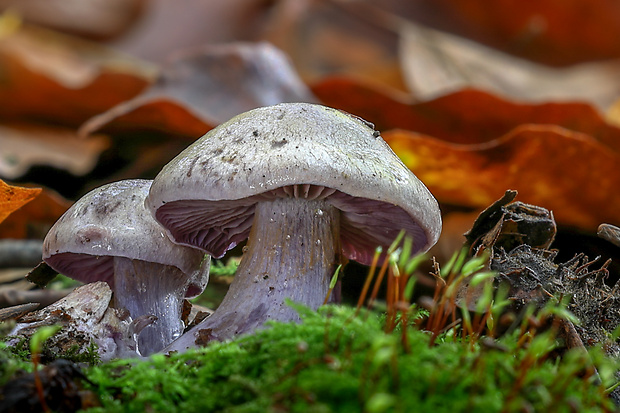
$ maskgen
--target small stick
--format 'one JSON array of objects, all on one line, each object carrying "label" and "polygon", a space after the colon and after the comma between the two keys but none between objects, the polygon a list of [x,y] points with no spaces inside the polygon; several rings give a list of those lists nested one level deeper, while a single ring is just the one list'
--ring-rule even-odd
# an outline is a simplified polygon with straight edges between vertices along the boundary
[{"label": "small stick", "polygon": [[10,319],[17,318],[23,315],[36,309],[40,306],[40,303],[28,303],[5,308],[0,308],[0,321],[4,321]]},{"label": "small stick", "polygon": [[4,240],[0,240],[0,268],[29,267],[31,268],[35,266],[41,261],[42,251],[42,240],[37,240],[2,239]]}]

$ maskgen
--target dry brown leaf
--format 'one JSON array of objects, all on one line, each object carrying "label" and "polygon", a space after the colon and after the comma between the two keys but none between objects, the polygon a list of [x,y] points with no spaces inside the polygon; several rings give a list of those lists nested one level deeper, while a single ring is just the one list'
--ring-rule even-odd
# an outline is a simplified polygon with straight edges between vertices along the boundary
[{"label": "dry brown leaf", "polygon": [[614,0],[539,0],[532,2],[513,0],[436,0],[432,2],[426,2],[428,7],[442,11],[441,17],[451,21],[453,27],[457,25],[460,33],[512,53],[547,64],[562,65],[574,64],[579,62],[620,57],[620,44],[617,40],[620,36],[620,3]]},{"label": "dry brown leaf", "polygon": [[507,188],[517,190],[521,201],[543,207],[552,211],[558,223],[577,227],[594,233],[601,222],[620,224],[620,193],[617,189],[620,185],[620,175],[616,172],[620,161],[620,155],[611,151],[590,137],[555,126],[524,125],[498,139],[478,145],[456,145],[413,132],[398,130],[384,132],[383,137],[404,162],[428,187],[441,203],[478,208],[488,205],[501,196]]},{"label": "dry brown leaf", "polygon": [[26,118],[46,121],[69,126],[77,126],[90,117],[136,95],[150,83],[156,74],[156,70],[154,66],[118,53],[100,45],[50,31],[30,26],[21,26],[0,36],[0,67],[2,67],[2,82],[0,86],[0,118]]},{"label": "dry brown leaf", "polygon": [[276,4],[262,37],[286,52],[305,81],[313,82],[327,75],[340,74],[354,75],[366,79],[370,79],[404,90],[405,86],[403,82],[398,55],[399,37],[397,31],[377,23],[375,15],[367,14],[357,1],[319,0],[282,0]]},{"label": "dry brown leaf", "polygon": [[48,189],[43,189],[39,196],[19,209],[15,211],[0,224],[0,239],[43,239],[49,229],[71,205],[72,203],[55,192]]},{"label": "dry brown leaf", "polygon": [[123,103],[91,119],[80,128],[80,133],[86,135],[98,130],[112,131],[125,130],[148,130],[161,131],[194,139],[202,135],[212,127],[238,114],[254,108],[284,102],[315,101],[311,93],[298,77],[286,58],[279,50],[267,43],[233,43],[227,45],[202,47],[178,54],[162,72],[161,76],[151,88],[133,99]]},{"label": "dry brown leaf", "polygon": [[154,98],[150,99],[145,95],[141,95],[136,98],[122,103],[99,115],[92,117],[79,128],[78,135],[84,137],[101,130],[107,133],[151,131],[162,132],[191,139],[201,136],[216,125],[201,119],[198,115],[178,102],[162,98]]},{"label": "dry brown leaf", "polygon": [[24,124],[11,124],[9,125],[0,125],[0,177],[7,179],[15,179],[27,173],[31,166],[38,165],[45,165],[65,170],[76,176],[81,176],[91,171],[95,166],[101,152],[109,147],[110,141],[106,136],[100,135],[92,136],[87,139],[80,139],[72,129],[35,126]]},{"label": "dry brown leaf", "polygon": [[[515,55],[545,64],[560,66],[565,66],[587,61],[601,60],[620,57],[620,45],[616,40],[620,34],[620,4],[614,0],[541,0],[526,2],[515,0],[497,0],[490,2],[486,0],[357,0],[353,2],[360,8],[365,8],[375,19],[383,13],[399,19],[405,19],[433,28],[463,36]],[[344,2],[351,2],[351,0],[338,0]]]},{"label": "dry brown leaf", "polygon": [[608,123],[617,127],[620,128],[620,99],[614,102],[609,109],[605,114],[605,119]]},{"label": "dry brown leaf", "polygon": [[354,79],[341,77],[342,78],[327,78],[312,86],[313,92],[324,104],[344,110],[372,121],[378,129],[385,130],[397,128],[410,130],[455,143],[471,144],[489,141],[505,134],[522,124],[550,124],[590,135],[614,150],[620,153],[620,128],[606,123],[605,119],[590,105],[582,103],[561,103],[521,104],[506,100],[482,91],[466,89],[430,101],[415,103],[410,95]]},{"label": "dry brown leaf", "polygon": [[41,192],[41,188],[26,188],[8,185],[2,180],[0,180],[0,223],[6,219],[8,215],[36,197]]},{"label": "dry brown leaf", "polygon": [[27,22],[44,26],[53,29],[98,39],[114,37],[127,29],[138,17],[145,0],[0,0],[0,10],[16,13]]},{"label": "dry brown leaf", "polygon": [[620,69],[620,60],[583,64],[567,68],[553,68],[530,62],[489,48],[453,35],[411,24],[402,24],[401,29],[402,39],[401,54],[403,74],[412,93],[420,100],[426,100],[467,88],[475,88],[519,100],[530,102],[559,101],[582,101],[591,103],[601,110],[606,110],[620,93],[620,78],[616,75]]}]

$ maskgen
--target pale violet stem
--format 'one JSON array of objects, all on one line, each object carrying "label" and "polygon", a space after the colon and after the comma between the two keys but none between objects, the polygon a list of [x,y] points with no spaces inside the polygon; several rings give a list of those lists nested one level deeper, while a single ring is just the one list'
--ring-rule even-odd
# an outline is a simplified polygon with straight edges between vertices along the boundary
[{"label": "pale violet stem", "polygon": [[253,331],[269,320],[286,321],[299,321],[297,313],[284,302],[287,298],[316,310],[323,302],[329,289],[330,280],[339,261],[339,211],[322,200],[309,200],[290,198],[277,198],[270,201],[257,203],[254,220],[247,246],[232,284],[222,303],[213,314],[163,351],[181,351],[196,346],[196,339],[199,335],[202,340],[222,340]]}]

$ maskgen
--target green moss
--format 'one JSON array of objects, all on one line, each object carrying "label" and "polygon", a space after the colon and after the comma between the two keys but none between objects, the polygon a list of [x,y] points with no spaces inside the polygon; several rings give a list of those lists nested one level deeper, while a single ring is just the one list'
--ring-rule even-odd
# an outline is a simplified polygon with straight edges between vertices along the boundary
[{"label": "green moss", "polygon": [[83,352],[78,345],[74,345],[68,349],[65,353],[61,354],[58,358],[65,359],[77,363],[85,363],[92,366],[97,365],[101,362],[100,356],[98,352],[98,347],[92,340],[90,344]]},{"label": "green moss", "polygon": [[[27,338],[21,338],[19,342],[13,346],[9,346],[3,341],[0,342],[1,349],[14,359],[19,360],[25,362],[30,362],[30,358],[31,356],[29,342]],[[13,338],[12,336],[8,336],[2,340],[7,340]]]},{"label": "green moss", "polygon": [[0,387],[6,383],[19,371],[25,371],[30,372],[32,369],[32,365],[29,360],[27,361],[17,356],[8,348],[4,342],[0,342]]},{"label": "green moss", "polygon": [[[527,346],[518,348],[516,336],[507,336],[496,346],[472,345],[443,337],[433,346],[429,346],[429,334],[411,328],[407,330],[407,345],[403,345],[401,331],[384,333],[383,317],[374,313],[362,313],[356,317],[352,308],[328,306],[317,312],[299,308],[304,320],[301,324],[275,324],[251,336],[243,337],[233,342],[215,343],[206,348],[168,357],[157,355],[145,361],[122,360],[91,368],[87,373],[101,396],[103,407],[91,411],[110,412],[176,411],[191,412],[260,412],[279,411],[302,412],[400,412],[421,411],[446,412],[473,411],[498,412],[508,405],[508,411],[574,411],[593,412],[614,410],[604,393],[604,386],[612,383],[597,384],[597,376],[583,373],[592,371],[591,357],[584,353],[573,353],[559,361],[550,359],[554,341],[550,335],[540,334]],[[600,356],[599,363],[611,363]]]},{"label": "green moss", "polygon": [[[77,363],[84,363],[93,366],[100,363],[100,357],[97,345],[91,341],[89,345],[83,349],[77,344],[73,345],[63,352],[59,353],[55,350],[50,349],[48,342],[43,342],[42,347],[40,351],[43,362],[50,362],[57,359],[65,359]],[[23,336],[18,343],[12,346],[8,346],[4,341],[0,341],[0,351],[6,353],[7,357],[27,363],[31,362],[31,340]],[[14,338],[13,336],[7,336],[1,340],[8,340]]]},{"label": "green moss", "polygon": [[209,272],[209,276],[222,277],[233,277],[235,274],[239,264],[240,259],[235,257],[236,258],[229,258],[225,263],[220,260],[212,260],[211,265]]}]

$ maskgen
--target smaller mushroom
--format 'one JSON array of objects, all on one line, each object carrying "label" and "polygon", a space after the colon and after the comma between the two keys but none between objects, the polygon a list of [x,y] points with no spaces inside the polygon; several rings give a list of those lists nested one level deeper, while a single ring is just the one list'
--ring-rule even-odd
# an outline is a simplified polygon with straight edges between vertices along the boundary
[{"label": "smaller mushroom", "polygon": [[158,351],[182,334],[184,327],[181,317],[184,298],[190,298],[202,293],[207,283],[211,257],[196,249],[172,243],[144,206],[144,201],[152,182],[148,180],[126,180],[102,186],[88,193],[74,204],[52,227],[45,238],[43,248],[43,259],[55,270],[67,276],[85,283],[104,281],[108,283],[114,292],[114,307],[128,310],[131,318],[135,320],[144,316],[153,316],[158,319],[139,334],[136,353],[143,357]]}]

